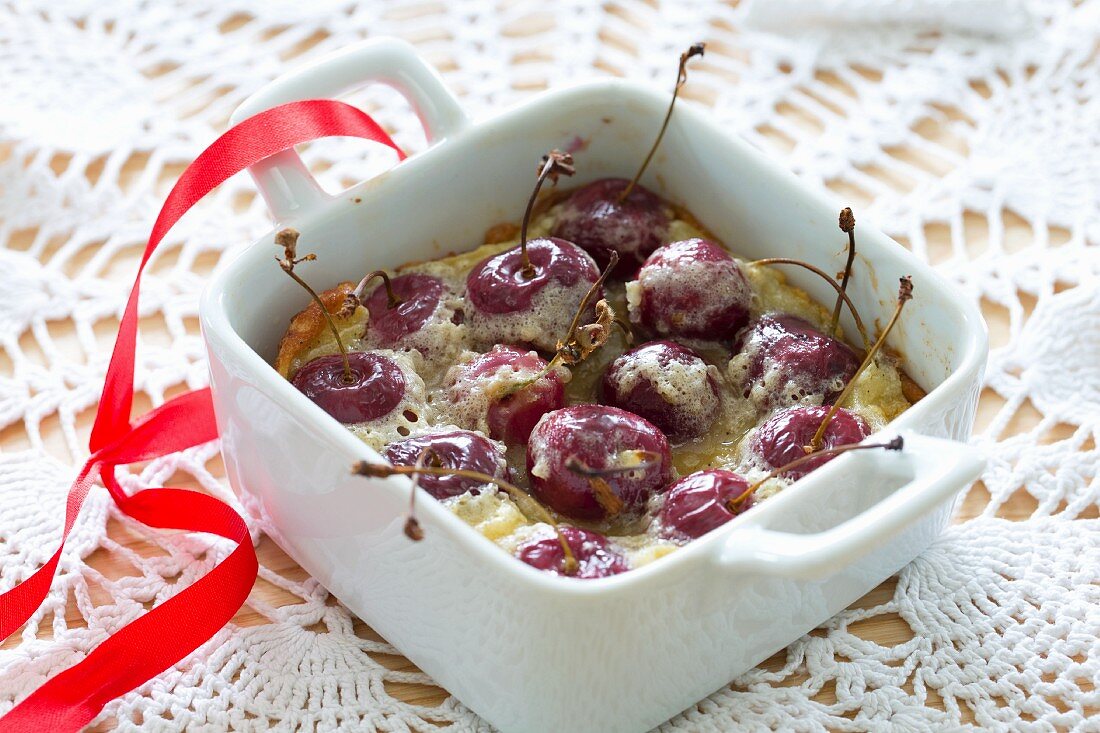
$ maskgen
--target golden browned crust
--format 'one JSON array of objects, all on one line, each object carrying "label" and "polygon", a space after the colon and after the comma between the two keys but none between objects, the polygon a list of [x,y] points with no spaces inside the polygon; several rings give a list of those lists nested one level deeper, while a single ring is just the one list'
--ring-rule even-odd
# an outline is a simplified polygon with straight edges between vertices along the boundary
[{"label": "golden browned crust", "polygon": [[919,385],[899,366],[898,370],[901,378],[902,393],[904,397],[911,405],[916,403],[927,395],[923,388]]},{"label": "golden browned crust", "polygon": [[510,222],[501,222],[491,227],[485,232],[484,239],[484,244],[499,244],[514,240],[518,238],[520,231],[520,227]]},{"label": "golden browned crust", "polygon": [[[285,378],[289,379],[292,365],[296,358],[306,351],[327,326],[324,318],[316,302],[311,300],[308,306],[293,317],[287,330],[280,342],[274,368]],[[350,282],[342,282],[334,288],[321,292],[320,297],[329,313],[336,314],[344,303],[345,296],[356,287]]]}]

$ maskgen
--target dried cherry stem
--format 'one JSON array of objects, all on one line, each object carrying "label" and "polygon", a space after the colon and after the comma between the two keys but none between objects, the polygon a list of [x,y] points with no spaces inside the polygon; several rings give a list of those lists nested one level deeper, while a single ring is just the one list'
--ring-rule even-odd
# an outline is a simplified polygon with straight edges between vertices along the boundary
[{"label": "dried cherry stem", "polygon": [[830,322],[830,333],[837,333],[842,303],[842,296],[846,291],[854,263],[855,253],[855,239],[854,235],[855,219],[852,211],[848,206],[840,211],[838,220],[840,230],[848,235],[847,257],[840,284],[841,291],[836,300]]},{"label": "dried cherry stem", "polygon": [[631,465],[616,466],[600,469],[592,468],[575,456],[569,457],[565,463],[566,468],[587,478],[597,502],[610,518],[616,516],[623,510],[624,501],[617,495],[604,477],[606,476],[645,470],[656,465],[660,460],[660,455],[651,451],[632,450],[619,453],[620,460],[626,453],[634,456],[636,462]]},{"label": "dried cherry stem", "polygon": [[381,270],[376,270],[366,275],[359,283],[356,287],[353,292],[354,297],[361,303],[365,296],[366,285],[374,278],[381,278],[387,294],[388,304],[388,308],[391,309],[401,304],[402,300],[393,290],[391,279],[385,271]]},{"label": "dried cherry stem", "polygon": [[871,342],[866,329],[859,314],[854,305],[840,285],[835,279],[819,268],[805,261],[789,258],[766,258],[749,262],[749,266],[768,266],[780,264],[787,264],[802,267],[816,274],[829,284],[837,293],[839,298],[847,305],[852,315],[859,333],[863,341],[865,352],[871,348]]},{"label": "dried cherry stem", "polygon": [[371,463],[367,461],[360,461],[352,465],[352,474],[376,478],[384,478],[396,475],[423,475],[456,476],[494,485],[508,493],[516,501],[524,515],[529,513],[523,510],[525,504],[529,510],[534,508],[539,520],[552,527],[563,550],[563,571],[568,575],[574,574],[578,568],[578,563],[552,514],[529,494],[505,480],[478,471],[426,465],[422,466],[405,466]]},{"label": "dried cherry stem", "polygon": [[900,277],[898,299],[892,316],[875,343],[867,352],[862,363],[832,405],[819,426],[809,445],[803,448],[808,454],[819,450],[828,426],[844,401],[849,397],[859,377],[872,362],[875,356],[884,344],[890,332],[898,320],[905,305],[912,297],[913,286],[910,276]]},{"label": "dried cherry stem", "polygon": [[538,194],[543,184],[549,178],[555,185],[560,175],[572,176],[575,172],[572,155],[554,148],[541,158],[536,183],[527,204],[521,227],[520,242],[522,266],[521,273],[527,280],[535,277],[536,271],[528,256],[527,249],[527,235],[529,223]]},{"label": "dried cherry stem", "polygon": [[616,517],[623,509],[625,505],[623,501],[614,491],[608,482],[604,478],[597,476],[591,476],[588,480],[597,502],[604,511],[608,517]]},{"label": "dried cherry stem", "polygon": [[904,448],[904,440],[900,435],[884,443],[850,443],[819,451],[799,457],[778,468],[774,469],[765,476],[747,487],[742,493],[728,501],[726,506],[732,511],[736,511],[738,506],[759,489],[762,485],[803,464],[824,457],[830,457],[853,451],[876,449],[899,451]]},{"label": "dried cherry stem", "polygon": [[[585,360],[593,353],[606,344],[609,338],[611,326],[620,320],[606,299],[601,299],[595,303],[596,319],[592,322],[576,329],[570,339],[564,344],[559,343],[559,348],[550,362],[572,367]],[[627,332],[627,339],[632,341],[632,332]],[[623,323],[619,323],[621,329]]]},{"label": "dried cherry stem", "polygon": [[412,483],[408,513],[403,532],[413,541],[423,540],[424,534],[415,513],[415,502],[421,473],[429,457],[434,458],[434,465],[441,465],[439,457],[431,448],[425,448],[418,456],[415,466],[418,472],[411,476]]},{"label": "dried cherry stem", "polygon": [[[607,279],[618,263],[620,258],[616,252],[611,251],[608,265],[591,286],[582,299],[575,313],[564,339],[558,342],[557,354],[561,354],[576,338],[581,319],[595,295],[601,290]],[[615,317],[612,310],[612,321]]]},{"label": "dried cherry stem", "polygon": [[316,256],[313,252],[300,257],[296,257],[296,247],[300,234],[297,230],[290,228],[284,228],[275,234],[275,244],[283,249],[284,253],[283,258],[276,257],[276,261],[287,275],[307,291],[319,308],[321,313],[333,335],[341,355],[343,366],[343,382],[350,384],[355,380],[351,369],[347,350],[341,338],[338,330],[325,304],[313,288],[294,272],[294,267],[301,262],[312,261],[316,260]]},{"label": "dried cherry stem", "polygon": [[680,90],[687,80],[687,72],[686,67],[688,60],[696,56],[703,56],[705,51],[705,43],[699,42],[692,45],[680,55],[678,67],[677,78],[669,106],[658,134],[645,159],[629,184],[623,189],[618,198],[618,202],[622,203],[629,195],[644,173],[659,146],[668,127]]},{"label": "dried cherry stem", "polygon": [[600,299],[596,304],[597,319],[592,323],[581,326],[580,321],[592,300],[599,291],[619,260],[617,253],[612,252],[608,265],[588,290],[579,305],[565,337],[558,341],[555,354],[538,374],[511,387],[505,392],[504,397],[537,382],[559,366],[573,366],[585,360],[596,350],[605,344],[610,334],[610,327],[616,323],[624,330],[628,343],[633,341],[633,334],[628,325],[622,323],[606,300]]},{"label": "dried cherry stem", "polygon": [[632,456],[637,462],[630,465],[622,465],[599,469],[593,468],[574,456],[567,459],[564,466],[572,472],[591,477],[599,477],[649,469],[657,465],[661,459],[660,455],[654,451],[636,450],[621,451],[619,457],[626,455]]}]

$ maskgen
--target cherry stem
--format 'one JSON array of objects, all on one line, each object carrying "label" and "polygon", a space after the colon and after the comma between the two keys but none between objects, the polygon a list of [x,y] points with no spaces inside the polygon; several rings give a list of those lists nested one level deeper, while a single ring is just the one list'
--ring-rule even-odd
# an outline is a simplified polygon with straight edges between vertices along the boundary
[{"label": "cherry stem", "polygon": [[527,204],[521,227],[520,242],[522,267],[521,272],[524,278],[531,279],[535,277],[536,271],[529,258],[527,251],[528,229],[529,223],[538,194],[544,182],[549,178],[555,183],[560,175],[572,176],[575,172],[572,155],[554,148],[540,160],[536,183]]},{"label": "cherry stem", "polygon": [[609,517],[614,517],[622,511],[624,503],[604,477],[635,471],[645,470],[658,464],[661,455],[651,451],[635,450],[620,452],[619,459],[625,454],[632,454],[640,459],[637,464],[625,466],[616,466],[600,469],[592,468],[575,456],[569,457],[565,463],[566,468],[571,471],[587,478],[597,502]]},{"label": "cherry stem", "polygon": [[669,106],[658,134],[644,161],[630,182],[619,195],[618,202],[622,203],[629,195],[644,173],[656,152],[668,127],[680,90],[687,80],[686,63],[694,56],[703,56],[705,51],[705,44],[701,42],[692,45],[680,55],[678,67],[677,78]]},{"label": "cherry stem", "polygon": [[638,463],[631,465],[616,466],[599,469],[593,468],[574,456],[567,459],[565,465],[568,470],[588,477],[614,475],[636,471],[646,470],[655,466],[660,462],[661,457],[657,452],[642,450],[630,450],[619,453],[620,457],[624,454],[631,454],[639,459]]},{"label": "cherry stem", "polygon": [[[535,376],[511,387],[504,395],[507,396],[537,382],[559,366],[569,366],[577,364],[587,358],[601,343],[587,351],[578,341],[578,333],[580,322],[592,299],[600,290],[619,260],[618,254],[612,251],[609,264],[585,294],[580,303],[564,339],[558,341],[555,354],[543,369]],[[633,334],[628,325],[618,323],[624,330],[629,344],[633,341]],[[611,323],[619,322],[609,304],[607,308],[611,315]],[[595,325],[601,325],[598,320]],[[597,312],[597,319],[601,315]]]},{"label": "cherry stem", "polygon": [[595,296],[602,288],[607,279],[619,261],[619,256],[617,252],[611,251],[608,265],[591,286],[582,299],[573,317],[565,338],[558,347],[558,352],[562,350],[563,346],[568,344],[575,340],[581,319]]},{"label": "cherry stem", "polygon": [[609,518],[616,517],[622,510],[624,506],[624,502],[614,491],[605,478],[598,476],[589,476],[588,482],[593,491],[594,497]]},{"label": "cherry stem", "polygon": [[858,379],[865,369],[870,365],[878,351],[882,348],[890,332],[898,320],[905,305],[912,297],[913,286],[910,276],[900,278],[898,298],[893,314],[874,345],[869,349],[859,367],[832,405],[819,426],[806,452],[811,453],[820,449],[827,428],[845,400],[849,397]]},{"label": "cherry stem", "polygon": [[871,348],[871,342],[862,320],[854,305],[841,286],[835,279],[819,268],[805,261],[789,258],[766,258],[760,260],[756,260],[749,263],[750,266],[768,266],[780,264],[786,264],[798,266],[813,272],[827,282],[838,293],[838,298],[846,304],[851,312],[858,331],[863,341],[865,352]]},{"label": "cherry stem", "polygon": [[298,231],[291,228],[285,228],[275,234],[275,244],[283,248],[285,257],[276,259],[283,271],[292,279],[307,291],[319,308],[322,315],[332,333],[340,352],[343,368],[343,381],[347,384],[354,383],[354,376],[351,368],[347,350],[343,342],[338,329],[323,301],[313,288],[294,272],[294,267],[301,262],[312,261],[316,260],[316,255],[312,253],[307,254],[300,258],[296,258],[296,246],[300,235]]},{"label": "cherry stem", "polygon": [[357,300],[362,302],[366,296],[365,289],[367,284],[374,278],[381,278],[387,293],[388,303],[388,308],[392,309],[400,304],[402,300],[393,290],[391,279],[385,271],[381,270],[376,270],[366,275],[359,283],[354,290],[353,293]]},{"label": "cherry stem", "polygon": [[773,470],[764,477],[750,485],[740,494],[727,502],[727,506],[733,513],[739,505],[753,494],[764,484],[799,466],[816,459],[834,456],[849,452],[861,450],[880,449],[896,451],[901,451],[905,443],[900,435],[887,442],[883,443],[852,443],[817,451],[797,458],[780,467]]},{"label": "cherry stem", "polygon": [[424,449],[418,456],[415,466],[418,472],[411,476],[412,483],[408,513],[403,532],[413,541],[423,540],[424,534],[415,513],[415,502],[421,473],[429,457],[434,458],[434,465],[442,465],[438,456],[430,447]]},{"label": "cherry stem", "polygon": [[516,502],[522,512],[524,504],[529,508],[536,508],[535,514],[539,514],[539,520],[553,527],[563,551],[563,571],[568,575],[574,574],[578,568],[578,563],[558,524],[549,511],[527,493],[505,480],[478,471],[437,466],[408,466],[379,464],[361,461],[352,465],[352,473],[367,477],[382,478],[398,475],[416,476],[421,475],[456,476],[494,485],[506,491]]},{"label": "cherry stem", "polygon": [[840,284],[842,294],[838,294],[830,322],[830,332],[834,334],[837,332],[842,304],[842,296],[846,291],[854,264],[855,252],[855,239],[854,235],[855,219],[851,209],[846,207],[839,213],[839,228],[848,235],[847,257]]}]

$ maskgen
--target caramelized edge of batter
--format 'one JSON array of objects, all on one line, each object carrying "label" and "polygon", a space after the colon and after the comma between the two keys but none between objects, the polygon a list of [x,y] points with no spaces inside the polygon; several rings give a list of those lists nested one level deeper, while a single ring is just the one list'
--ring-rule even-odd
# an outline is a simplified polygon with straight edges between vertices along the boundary
[{"label": "caramelized edge of batter", "polygon": [[[283,377],[289,380],[293,375],[290,370],[295,360],[309,349],[328,326],[316,302],[311,300],[308,306],[292,317],[286,332],[280,341],[274,366]],[[330,315],[334,316],[340,309],[347,294],[351,293],[355,286],[352,282],[341,282],[336,286],[318,294]]]}]

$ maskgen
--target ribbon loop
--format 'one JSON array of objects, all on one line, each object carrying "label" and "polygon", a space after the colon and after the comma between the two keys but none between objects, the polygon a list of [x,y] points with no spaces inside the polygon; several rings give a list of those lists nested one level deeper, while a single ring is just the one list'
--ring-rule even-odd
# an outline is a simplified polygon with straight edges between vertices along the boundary
[{"label": "ribbon loop", "polygon": [[228,623],[246,599],[257,574],[258,564],[245,521],[226,503],[200,492],[172,488],[144,489],[129,497],[114,478],[115,467],[166,455],[216,439],[217,433],[209,388],[192,391],[168,401],[131,424],[140,281],[148,260],[168,231],[193,205],[230,177],[271,156],[302,143],[333,136],[357,137],[381,143],[395,150],[402,161],[406,156],[370,116],[347,104],[332,100],[306,100],[277,106],[244,120],[219,137],[186,168],[166,199],[154,225],[126,303],[89,442],[92,454],[69,490],[61,545],[51,558],[29,578],[0,596],[0,642],[12,634],[32,616],[48,593],[66,539],[96,478],[101,478],[123,513],[151,527],[215,534],[238,543],[229,556],[198,581],[119,630],[75,666],[54,676],[0,719],[0,729],[25,733],[39,733],[43,730],[79,730],[97,716],[107,702],[131,690],[180,661]]}]

